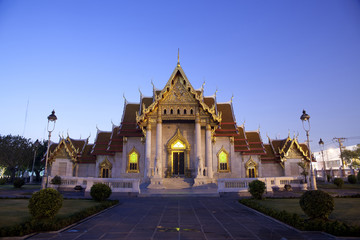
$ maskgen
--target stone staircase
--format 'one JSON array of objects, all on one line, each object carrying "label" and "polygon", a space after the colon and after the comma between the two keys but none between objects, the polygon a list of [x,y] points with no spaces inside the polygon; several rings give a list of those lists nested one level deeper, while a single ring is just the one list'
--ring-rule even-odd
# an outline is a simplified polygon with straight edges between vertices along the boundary
[{"label": "stone staircase", "polygon": [[194,183],[194,180],[191,178],[178,178],[174,177],[176,178],[165,178],[163,182],[164,187],[167,189],[190,189]]}]

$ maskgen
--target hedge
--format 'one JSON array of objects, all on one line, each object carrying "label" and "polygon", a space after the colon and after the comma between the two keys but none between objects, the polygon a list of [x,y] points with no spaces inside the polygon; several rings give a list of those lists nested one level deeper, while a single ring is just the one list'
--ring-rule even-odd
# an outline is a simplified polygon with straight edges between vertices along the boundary
[{"label": "hedge", "polygon": [[247,206],[265,214],[269,216],[279,220],[300,230],[307,231],[323,231],[336,236],[343,236],[360,237],[360,226],[350,226],[345,223],[336,220],[336,221],[329,220],[327,221],[317,219],[311,220],[304,219],[299,215],[295,213],[290,213],[286,211],[279,211],[269,208],[265,207],[251,199],[242,199],[238,201]]}]

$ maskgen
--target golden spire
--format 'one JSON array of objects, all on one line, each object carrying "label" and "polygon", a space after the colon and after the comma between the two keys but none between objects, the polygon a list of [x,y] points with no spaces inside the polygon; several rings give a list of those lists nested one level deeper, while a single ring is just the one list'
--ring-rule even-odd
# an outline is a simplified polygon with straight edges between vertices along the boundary
[{"label": "golden spire", "polygon": [[180,67],[179,54],[179,47],[178,49],[178,59],[177,66]]}]

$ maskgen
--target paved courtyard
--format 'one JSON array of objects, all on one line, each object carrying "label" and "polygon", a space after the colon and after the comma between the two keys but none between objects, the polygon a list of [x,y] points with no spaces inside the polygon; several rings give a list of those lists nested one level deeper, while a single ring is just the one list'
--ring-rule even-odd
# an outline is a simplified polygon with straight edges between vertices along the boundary
[{"label": "paved courtyard", "polygon": [[218,239],[242,239],[246,240],[259,239],[269,240],[274,239],[278,240],[303,239],[336,239],[324,233],[312,232],[301,232],[263,216],[243,206],[233,199],[215,198],[191,198],[128,198],[120,200],[121,204],[90,219],[61,232],[38,234],[28,239],[104,239],[194,239],[200,240],[205,239],[213,240]]}]

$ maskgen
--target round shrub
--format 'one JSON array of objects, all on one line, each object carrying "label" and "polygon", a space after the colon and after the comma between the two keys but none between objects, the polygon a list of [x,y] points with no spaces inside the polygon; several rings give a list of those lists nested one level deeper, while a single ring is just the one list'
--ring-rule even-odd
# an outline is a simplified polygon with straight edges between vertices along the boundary
[{"label": "round shrub", "polygon": [[349,175],[348,178],[348,182],[352,184],[355,184],[356,183],[356,179],[355,175]]},{"label": "round shrub", "polygon": [[249,183],[249,191],[253,198],[257,199],[261,199],[263,198],[262,195],[264,194],[266,187],[265,188],[265,183],[259,180],[255,180]]},{"label": "round shrub", "polygon": [[92,198],[96,201],[103,201],[110,197],[111,193],[112,195],[112,191],[111,189],[108,185],[101,183],[96,183],[91,187],[90,194]]},{"label": "round shrub", "polygon": [[25,184],[25,180],[22,178],[15,178],[13,184],[15,188],[20,188]]},{"label": "round shrub", "polygon": [[29,201],[29,205],[28,206],[30,213],[34,218],[39,219],[44,219],[53,218],[57,213],[60,209],[62,207],[63,199],[62,195],[56,190],[49,188],[48,189],[44,189],[37,192],[33,194]]},{"label": "round shrub", "polygon": [[328,218],[330,214],[334,209],[334,201],[332,196],[325,192],[320,190],[313,190],[311,191],[306,191],[301,197],[299,202],[302,209],[309,218],[313,219],[317,218],[322,219],[328,219]]},{"label": "round shrub", "polygon": [[3,185],[7,183],[7,179],[5,178],[0,178],[0,185]]},{"label": "round shrub", "polygon": [[61,177],[57,175],[53,178],[52,177],[51,184],[57,185],[61,185]]},{"label": "round shrub", "polygon": [[344,183],[343,179],[339,178],[334,178],[334,181],[333,181],[335,185],[339,188],[343,188],[342,187]]}]

